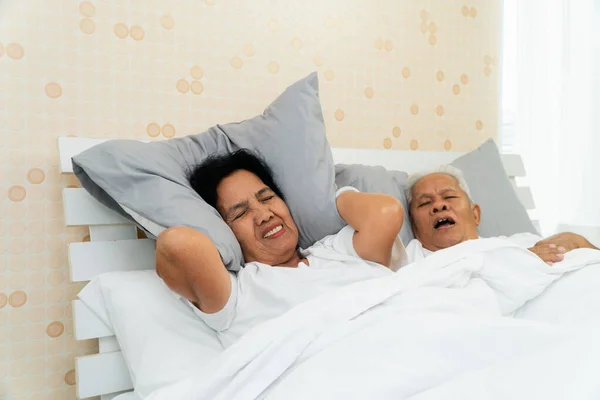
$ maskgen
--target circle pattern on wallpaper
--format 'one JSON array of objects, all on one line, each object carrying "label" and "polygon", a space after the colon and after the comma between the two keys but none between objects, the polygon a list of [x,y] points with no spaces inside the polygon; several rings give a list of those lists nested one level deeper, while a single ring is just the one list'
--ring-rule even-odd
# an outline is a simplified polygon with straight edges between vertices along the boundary
[{"label": "circle pattern on wallpaper", "polygon": [[419,113],[419,106],[416,104],[412,104],[410,108],[410,110],[411,114],[416,115]]},{"label": "circle pattern on wallpaper", "polygon": [[142,27],[138,25],[135,25],[130,28],[129,34],[130,33],[131,38],[137,41],[143,40],[145,36],[145,32]]},{"label": "circle pattern on wallpaper", "polygon": [[204,89],[202,82],[198,80],[193,80],[190,86],[192,93],[198,95],[203,93]]},{"label": "circle pattern on wallpaper", "polygon": [[93,20],[89,18],[84,18],[80,20],[79,26],[81,31],[86,34],[93,34],[95,30],[95,24]]},{"label": "circle pattern on wallpaper", "polygon": [[291,40],[290,44],[293,50],[298,51],[302,48],[303,44],[302,40],[300,38],[296,37],[295,37]]},{"label": "circle pattern on wallpaper", "polygon": [[324,65],[324,58],[319,55],[315,55],[313,58],[313,62],[315,66],[320,67]]},{"label": "circle pattern on wallpaper", "polygon": [[374,45],[375,49],[378,50],[382,50],[384,45],[383,39],[380,37],[379,37],[375,40]]},{"label": "circle pattern on wallpaper", "polygon": [[395,126],[394,128],[393,126],[392,133],[395,138],[396,138],[400,137],[401,133],[401,128],[397,126]]},{"label": "circle pattern on wallpaper", "polygon": [[256,50],[253,44],[251,43],[247,43],[243,46],[242,50],[246,56],[251,57],[255,55]]},{"label": "circle pattern on wallpaper", "polygon": [[175,127],[171,124],[167,123],[162,126],[162,132],[163,136],[167,138],[171,138],[175,136],[176,132],[176,131]]},{"label": "circle pattern on wallpaper", "polygon": [[179,79],[176,84],[176,89],[181,93],[185,93],[189,92],[190,88],[190,85],[188,81],[184,79]]},{"label": "circle pattern on wallpaper", "polygon": [[383,147],[386,149],[390,149],[392,146],[392,140],[389,138],[385,138],[383,141]]},{"label": "circle pattern on wallpaper", "polygon": [[172,16],[170,15],[163,15],[161,18],[160,22],[162,27],[167,30],[170,30],[174,28],[175,24],[175,22]]},{"label": "circle pattern on wallpaper", "polygon": [[478,120],[477,119],[475,126],[478,131],[481,131],[482,130],[484,125],[482,121]]},{"label": "circle pattern on wallpaper", "polygon": [[410,146],[411,150],[417,150],[419,146],[419,142],[417,140],[413,139],[412,141],[411,139]]},{"label": "circle pattern on wallpaper", "polygon": [[367,99],[372,99],[374,96],[374,90],[373,88],[369,86],[370,87],[366,87],[364,91],[364,94]]},{"label": "circle pattern on wallpaper", "polygon": [[129,35],[129,30],[128,26],[123,23],[116,23],[113,29],[114,34],[118,37],[118,38],[123,39],[127,38]]},{"label": "circle pattern on wallpaper", "polygon": [[345,119],[345,114],[343,110],[339,109],[337,109],[334,114],[335,119],[338,121],[343,121],[344,117]]},{"label": "circle pattern on wallpaper", "polygon": [[49,337],[53,338],[57,338],[63,334],[64,332],[64,325],[62,322],[58,321],[53,321],[48,325],[46,329],[46,333]]},{"label": "circle pattern on wallpaper", "polygon": [[405,78],[409,78],[411,74],[410,68],[406,67],[405,66],[402,70],[402,76]]},{"label": "circle pattern on wallpaper", "polygon": [[452,90],[455,95],[459,95],[461,91],[461,89],[459,85],[458,84],[454,84],[456,85],[453,85],[453,89]]},{"label": "circle pattern on wallpaper", "polygon": [[327,81],[332,81],[334,78],[334,71],[331,69],[326,69],[324,73],[324,76]]},{"label": "circle pattern on wallpaper", "polygon": [[450,140],[446,140],[444,143],[444,148],[446,151],[450,151],[452,148],[452,144]]},{"label": "circle pattern on wallpaper", "polygon": [[20,202],[24,200],[26,196],[26,191],[24,187],[19,185],[13,185],[15,186],[11,186],[8,190],[8,199],[14,202]]},{"label": "circle pattern on wallpaper", "polygon": [[19,60],[23,58],[24,56],[24,50],[22,46],[18,43],[9,43],[6,47],[6,54],[11,58],[15,60]]},{"label": "circle pattern on wallpaper", "polygon": [[62,94],[62,87],[59,83],[55,82],[51,82],[45,85],[45,92],[48,97],[52,99],[58,99]]},{"label": "circle pattern on wallpaper", "polygon": [[12,307],[17,308],[21,307],[26,304],[27,300],[27,295],[25,292],[21,290],[17,290],[17,291],[12,292],[10,296],[9,297],[8,302]]},{"label": "circle pattern on wallpaper", "polygon": [[268,69],[270,73],[275,74],[277,74],[279,71],[279,65],[277,62],[273,61],[271,61],[268,65]]},{"label": "circle pattern on wallpaper", "polygon": [[87,17],[91,17],[94,15],[95,11],[95,7],[91,2],[87,1],[82,1],[79,6],[79,10],[81,14]]},{"label": "circle pattern on wallpaper", "polygon": [[436,76],[437,81],[439,82],[443,82],[445,78],[444,72],[440,70],[441,71],[437,71]]},{"label": "circle pattern on wallpaper", "polygon": [[267,25],[268,27],[271,31],[275,31],[279,28],[279,24],[278,21],[272,18],[268,21]]},{"label": "circle pattern on wallpaper", "polygon": [[30,183],[34,184],[38,184],[42,183],[45,179],[45,173],[42,169],[38,168],[32,168],[28,171],[27,176],[27,178]]},{"label": "circle pattern on wallpaper", "polygon": [[442,116],[444,115],[445,110],[443,106],[442,105],[438,105],[436,108],[436,114],[441,117]]},{"label": "circle pattern on wallpaper", "polygon": [[159,125],[157,123],[153,122],[147,125],[146,131],[149,137],[156,137],[160,135],[161,129]]},{"label": "circle pattern on wallpaper", "polygon": [[204,71],[203,70],[200,66],[196,65],[195,65],[190,68],[190,73],[191,77],[197,80],[198,80],[202,79],[204,75]]},{"label": "circle pattern on wallpaper", "polygon": [[71,369],[66,373],[64,377],[64,381],[67,385],[72,386],[76,384],[76,374],[74,369]]},{"label": "circle pattern on wallpaper", "polygon": [[462,84],[466,85],[467,83],[468,85],[469,80],[468,76],[466,74],[462,74],[460,79]]},{"label": "circle pattern on wallpaper", "polygon": [[0,293],[0,309],[4,308],[8,303],[8,298],[5,293]]},{"label": "circle pattern on wallpaper", "polygon": [[237,70],[241,69],[243,65],[243,61],[240,57],[236,56],[231,59],[230,64],[233,68]]}]

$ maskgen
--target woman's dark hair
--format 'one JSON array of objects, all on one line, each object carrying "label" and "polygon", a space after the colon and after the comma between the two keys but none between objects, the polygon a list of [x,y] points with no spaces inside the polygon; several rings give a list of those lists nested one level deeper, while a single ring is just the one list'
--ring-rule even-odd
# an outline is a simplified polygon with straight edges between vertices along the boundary
[{"label": "woman's dark hair", "polygon": [[217,187],[222,180],[238,170],[245,170],[254,174],[267,186],[285,202],[284,196],[281,191],[274,181],[272,171],[261,157],[257,154],[251,151],[245,149],[241,149],[232,153],[218,156],[211,156],[201,163],[192,168],[187,175],[192,188],[199,194],[204,201],[214,208],[216,208],[217,202]]}]

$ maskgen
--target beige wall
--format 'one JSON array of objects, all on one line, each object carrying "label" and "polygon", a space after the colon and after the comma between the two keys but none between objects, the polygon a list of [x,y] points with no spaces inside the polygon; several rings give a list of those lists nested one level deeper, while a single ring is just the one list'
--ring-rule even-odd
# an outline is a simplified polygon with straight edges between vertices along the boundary
[{"label": "beige wall", "polygon": [[319,70],[323,105],[330,142],[335,146],[427,150],[469,150],[496,133],[497,112],[499,1],[395,0],[331,0],[273,1],[209,0],[177,1],[155,0],[59,0],[0,0],[0,277],[0,399],[74,399],[73,357],[94,351],[96,344],[73,341],[70,303],[80,287],[68,283],[65,247],[68,242],[84,240],[86,230],[63,228],[60,189],[77,183],[72,179],[58,176],[55,140],[58,136],[142,138],[160,139],[199,132],[213,124],[233,121],[256,115],[289,84],[315,70]]}]

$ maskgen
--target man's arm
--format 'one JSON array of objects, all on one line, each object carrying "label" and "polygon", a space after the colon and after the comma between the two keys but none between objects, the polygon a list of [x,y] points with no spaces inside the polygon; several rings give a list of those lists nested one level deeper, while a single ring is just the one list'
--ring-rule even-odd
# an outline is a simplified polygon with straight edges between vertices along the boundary
[{"label": "man's arm", "polygon": [[530,250],[540,257],[542,260],[551,265],[555,262],[561,262],[564,258],[564,254],[572,250],[579,248],[588,248],[598,250],[592,243],[582,236],[574,233],[564,232],[551,236],[536,243]]},{"label": "man's arm", "polygon": [[187,299],[199,308],[203,313],[215,313],[221,310],[226,305],[231,293],[231,279],[222,261],[219,253],[213,242],[204,234],[194,229],[186,227],[172,227],[162,232],[157,239],[156,248],[156,272],[172,290]]},{"label": "man's arm", "polygon": [[338,195],[336,202],[338,210],[341,216],[355,231],[353,239],[354,248],[359,256],[366,260],[376,262],[385,266],[390,267],[392,247],[404,221],[404,212],[401,202],[393,196],[371,193],[363,193],[352,191],[345,191]]}]

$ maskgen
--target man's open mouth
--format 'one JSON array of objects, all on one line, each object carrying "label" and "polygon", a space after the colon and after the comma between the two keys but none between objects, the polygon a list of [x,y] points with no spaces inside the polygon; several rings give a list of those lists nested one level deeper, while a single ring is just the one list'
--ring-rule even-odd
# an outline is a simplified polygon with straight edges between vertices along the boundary
[{"label": "man's open mouth", "polygon": [[442,218],[437,220],[434,225],[434,229],[438,229],[451,226],[455,224],[455,222],[452,218],[448,217],[444,218]]}]

